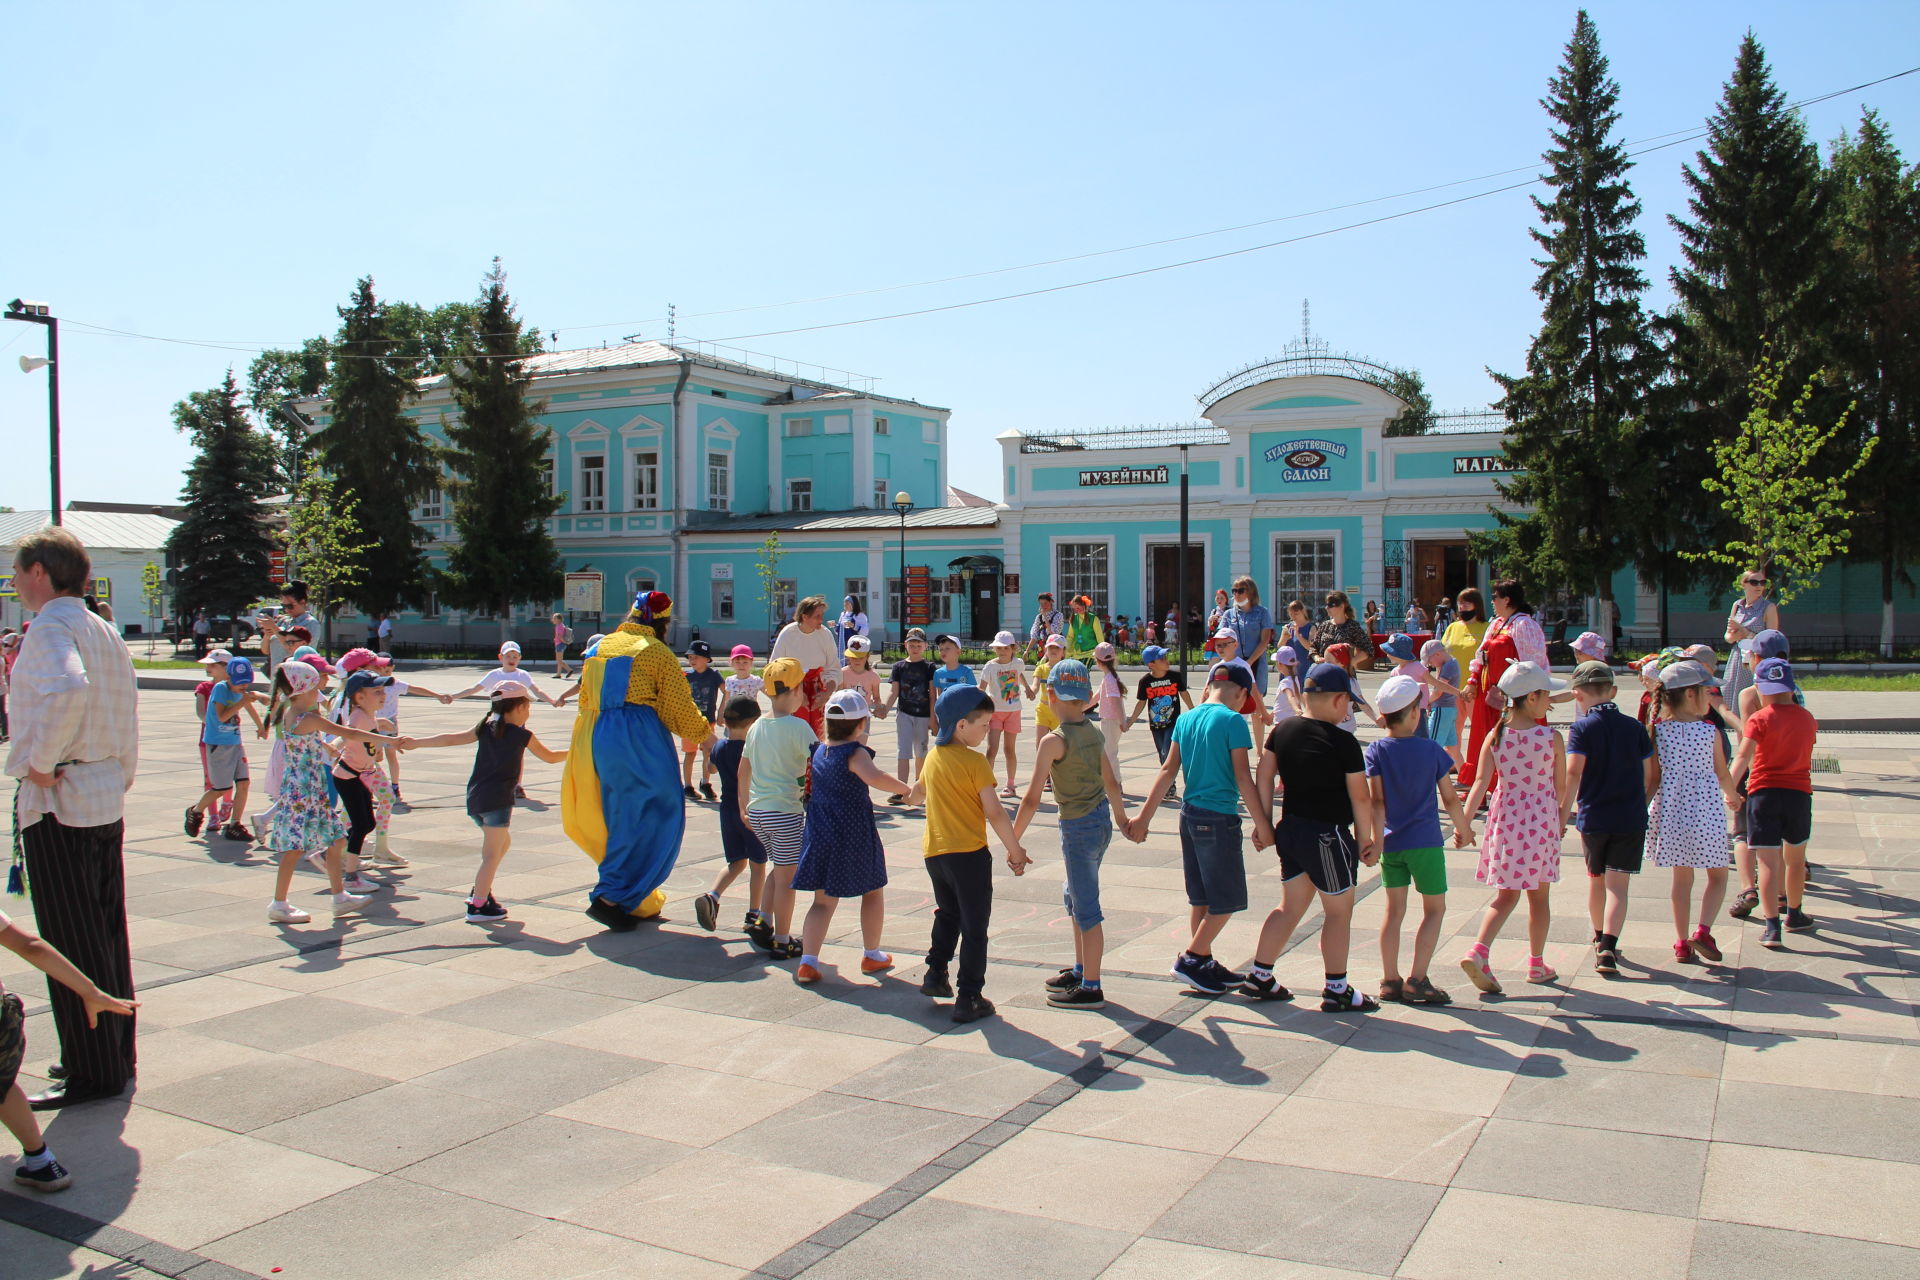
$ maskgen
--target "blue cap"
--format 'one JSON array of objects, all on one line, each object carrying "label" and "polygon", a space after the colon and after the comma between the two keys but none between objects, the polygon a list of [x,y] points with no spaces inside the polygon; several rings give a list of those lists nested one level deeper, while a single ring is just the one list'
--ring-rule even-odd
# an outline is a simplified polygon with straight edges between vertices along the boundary
[{"label": "blue cap", "polygon": [[1209,681],[1215,683],[1233,683],[1248,691],[1252,691],[1254,684],[1251,670],[1242,662],[1236,659],[1219,662],[1214,666],[1209,675]]},{"label": "blue cap", "polygon": [[393,683],[393,677],[378,675],[360,669],[348,676],[344,686],[344,693],[349,702],[360,692],[366,689],[384,687]]},{"label": "blue cap", "polygon": [[226,665],[227,680],[230,685],[251,684],[254,679],[254,668],[250,660],[245,658],[234,658]]},{"label": "blue cap", "polygon": [[1142,651],[1142,661],[1148,663],[1166,659],[1168,655],[1168,649],[1157,645],[1148,645]]},{"label": "blue cap", "polygon": [[1417,659],[1417,652],[1411,638],[1406,633],[1394,632],[1381,646],[1382,652],[1400,661],[1413,661]]},{"label": "blue cap", "polygon": [[1334,693],[1352,695],[1354,682],[1347,672],[1337,664],[1323,662],[1314,664],[1308,671],[1302,683],[1304,693]]},{"label": "blue cap", "polygon": [[992,700],[985,691],[973,685],[951,687],[941,694],[934,708],[937,729],[934,740],[936,746],[948,745],[952,741],[955,728],[963,720],[977,711],[992,706]]},{"label": "blue cap", "polygon": [[1089,670],[1083,661],[1067,659],[1051,666],[1048,677],[1049,686],[1062,700],[1079,701],[1091,701],[1092,692]]},{"label": "blue cap", "polygon": [[1797,692],[1798,687],[1790,662],[1781,658],[1771,658],[1760,663],[1755,671],[1755,686],[1761,694],[1780,694]]}]

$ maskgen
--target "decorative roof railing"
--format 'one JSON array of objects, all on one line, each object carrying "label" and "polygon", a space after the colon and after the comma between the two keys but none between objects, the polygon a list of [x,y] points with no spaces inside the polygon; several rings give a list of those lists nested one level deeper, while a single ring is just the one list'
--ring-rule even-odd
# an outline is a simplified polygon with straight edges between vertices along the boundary
[{"label": "decorative roof railing", "polygon": [[1150,424],[1128,427],[1071,432],[1028,434],[1022,439],[1021,452],[1025,454],[1039,454],[1089,450],[1168,448],[1186,445],[1225,445],[1231,441],[1228,432],[1210,423],[1193,423]]}]

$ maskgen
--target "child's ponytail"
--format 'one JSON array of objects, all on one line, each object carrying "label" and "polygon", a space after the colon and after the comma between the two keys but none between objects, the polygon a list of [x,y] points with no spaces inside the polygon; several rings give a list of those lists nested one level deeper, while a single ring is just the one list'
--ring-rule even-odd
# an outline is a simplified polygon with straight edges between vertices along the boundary
[{"label": "child's ponytail", "polygon": [[272,683],[267,718],[269,723],[278,724],[278,718],[293,695],[292,690],[283,668],[275,672]]}]

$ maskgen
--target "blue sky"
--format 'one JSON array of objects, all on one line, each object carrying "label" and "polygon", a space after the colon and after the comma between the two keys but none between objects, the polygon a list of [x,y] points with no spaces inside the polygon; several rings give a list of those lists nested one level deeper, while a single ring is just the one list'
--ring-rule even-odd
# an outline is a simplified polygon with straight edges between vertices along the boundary
[{"label": "blue sky", "polygon": [[[953,481],[997,497],[996,433],[1192,420],[1197,390],[1296,336],[1303,297],[1332,347],[1422,370],[1441,408],[1484,406],[1493,392],[1484,368],[1517,369],[1537,316],[1524,190],[1176,271],[929,316],[796,333],[787,330],[1045,287],[1265,242],[1500,185],[1511,178],[1169,245],[926,287],[724,315],[706,313],[1001,268],[1315,210],[1539,163],[1546,121],[1537,105],[1578,8],[1560,3],[1315,5],[1252,3],[367,4],[81,4],[10,6],[0,296],[47,298],[67,320],[243,350],[63,331],[64,492],[69,499],[173,501],[189,452],[168,410],[259,348],[330,330],[356,276],[371,272],[382,296],[431,303],[472,296],[490,258],[502,255],[525,317],[575,347],[664,332],[665,304],[679,305],[679,333],[879,377],[878,390],[953,408]],[[1623,91],[1624,135],[1634,140],[1697,126],[1712,108],[1742,32],[1751,23],[1792,99],[1838,90],[1920,63],[1920,8],[1912,4],[1640,3],[1591,5]],[[0,324],[0,504],[45,506],[45,377],[11,367],[42,342],[38,329]],[[1658,301],[1663,301],[1688,145],[1647,155],[1636,172]],[[1920,159],[1920,75],[1810,107],[1807,118],[1823,142],[1876,105],[1912,159]]]}]

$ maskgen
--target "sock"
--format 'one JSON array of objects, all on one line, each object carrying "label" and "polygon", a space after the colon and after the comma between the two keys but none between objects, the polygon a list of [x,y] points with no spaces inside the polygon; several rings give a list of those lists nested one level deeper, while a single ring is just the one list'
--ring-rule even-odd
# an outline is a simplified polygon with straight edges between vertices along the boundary
[{"label": "sock", "polygon": [[1084,973],[1084,969],[1081,963],[1076,962],[1073,968],[1073,972],[1076,977],[1083,977]]},{"label": "sock", "polygon": [[1348,987],[1345,972],[1337,974],[1326,974],[1325,983],[1327,990],[1335,994],[1344,994]]},{"label": "sock", "polygon": [[54,1162],[54,1156],[49,1146],[45,1142],[35,1151],[24,1151],[17,1167],[27,1170],[36,1170],[44,1167]]},{"label": "sock", "polygon": [[1601,931],[1596,929],[1593,932],[1591,943],[1597,945],[1601,943],[1606,936]]},{"label": "sock", "polygon": [[1185,953],[1188,958],[1193,960],[1202,962],[1213,959],[1210,952],[1204,953],[1197,952],[1190,949]]},{"label": "sock", "polygon": [[1484,961],[1490,959],[1490,948],[1485,944],[1475,943],[1469,948],[1468,957]]},{"label": "sock", "polygon": [[1083,979],[1080,985],[1084,990],[1098,991],[1102,988],[1099,980],[1087,980]]},{"label": "sock", "polygon": [[874,961],[881,961],[889,958],[887,953],[881,950],[873,949],[865,949],[864,954],[866,959]]},{"label": "sock", "polygon": [[291,904],[285,900],[276,900],[270,903],[270,907],[274,908],[289,909]]},{"label": "sock", "polygon": [[1601,945],[1608,949],[1613,950],[1618,948],[1618,935],[1603,933],[1599,935]]},{"label": "sock", "polygon": [[1530,956],[1528,962],[1530,967],[1545,967],[1544,957],[1536,955]]},{"label": "sock", "polygon": [[1272,978],[1272,963],[1260,961],[1256,958],[1250,966],[1251,976],[1259,978]]},{"label": "sock", "polygon": [[818,968],[819,960],[817,955],[809,954],[803,954],[800,958],[801,963],[812,965]]}]

